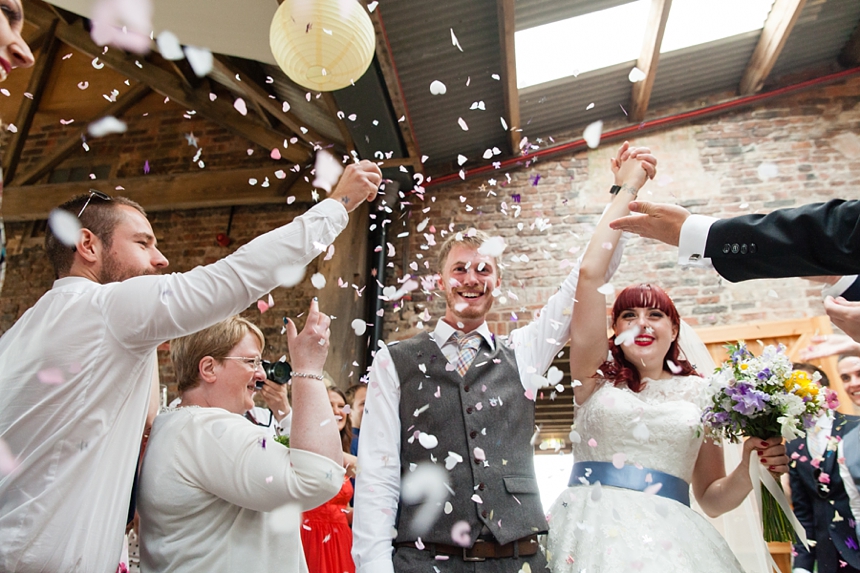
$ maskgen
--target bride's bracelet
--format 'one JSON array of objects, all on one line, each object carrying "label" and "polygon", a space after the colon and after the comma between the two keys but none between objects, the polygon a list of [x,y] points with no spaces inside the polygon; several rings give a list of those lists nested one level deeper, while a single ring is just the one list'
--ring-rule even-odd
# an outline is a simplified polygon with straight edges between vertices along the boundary
[{"label": "bride's bracelet", "polygon": [[321,381],[324,380],[324,376],[321,374],[316,374],[300,372],[293,372],[290,374],[291,378],[307,378],[319,380]]}]

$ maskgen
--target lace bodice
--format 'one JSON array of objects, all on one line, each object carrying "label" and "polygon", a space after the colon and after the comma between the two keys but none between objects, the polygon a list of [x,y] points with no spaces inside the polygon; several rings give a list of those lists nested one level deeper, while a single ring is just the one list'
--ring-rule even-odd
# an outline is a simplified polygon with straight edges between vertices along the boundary
[{"label": "lace bodice", "polygon": [[580,435],[580,442],[573,444],[574,461],[597,461],[635,464],[665,472],[690,482],[702,439],[700,398],[706,383],[704,379],[694,376],[678,376],[657,381],[648,379],[643,390],[638,393],[606,383],[602,384],[575,413],[575,431]]}]

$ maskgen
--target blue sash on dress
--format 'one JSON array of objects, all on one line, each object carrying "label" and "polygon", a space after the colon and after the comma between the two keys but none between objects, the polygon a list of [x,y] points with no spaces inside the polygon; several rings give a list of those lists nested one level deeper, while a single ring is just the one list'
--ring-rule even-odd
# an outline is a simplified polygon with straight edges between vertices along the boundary
[{"label": "blue sash on dress", "polygon": [[[620,469],[608,462],[587,461],[574,463],[568,486],[588,485],[598,482],[603,485],[639,491],[643,491],[650,486],[661,484],[661,487],[653,494],[677,501],[689,507],[690,503],[689,485],[686,481],[666,473],[648,468],[638,468],[632,465],[625,465]],[[584,483],[579,478],[586,478],[588,482]]]}]

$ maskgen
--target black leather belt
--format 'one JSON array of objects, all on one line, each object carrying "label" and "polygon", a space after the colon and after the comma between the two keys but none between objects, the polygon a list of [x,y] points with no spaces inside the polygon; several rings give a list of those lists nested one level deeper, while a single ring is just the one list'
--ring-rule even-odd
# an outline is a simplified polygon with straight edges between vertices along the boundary
[{"label": "black leather belt", "polygon": [[[438,554],[461,557],[465,561],[483,561],[487,559],[512,558],[530,556],[536,554],[538,550],[537,535],[531,535],[503,545],[491,540],[477,539],[472,547],[464,547],[453,545],[430,543],[424,544],[424,550],[429,551],[434,554]],[[416,548],[416,542],[399,542],[394,545],[399,548],[403,547]]]}]

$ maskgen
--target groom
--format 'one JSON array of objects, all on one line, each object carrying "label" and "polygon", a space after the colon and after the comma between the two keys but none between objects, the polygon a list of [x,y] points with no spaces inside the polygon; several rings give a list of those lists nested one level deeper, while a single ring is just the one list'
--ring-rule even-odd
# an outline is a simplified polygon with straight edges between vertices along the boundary
[{"label": "groom", "polygon": [[[546,380],[541,377],[568,338],[578,265],[531,323],[513,331],[507,341],[490,333],[486,320],[501,282],[501,269],[496,258],[482,247],[489,238],[478,230],[449,236],[440,249],[438,287],[445,294],[446,312],[433,331],[378,350],[371,371],[360,440],[353,529],[353,553],[358,573],[431,572],[437,570],[481,572],[530,570],[535,573],[544,571],[547,561],[537,546],[537,535],[548,530],[533,466],[534,398]],[[443,460],[448,473],[448,495],[434,524],[421,531],[414,521],[420,507],[400,501],[401,479],[423,463]],[[622,254],[619,249],[608,274],[613,273]],[[642,166],[651,174],[655,167],[650,163]],[[626,143],[618,159],[627,151]]]}]

